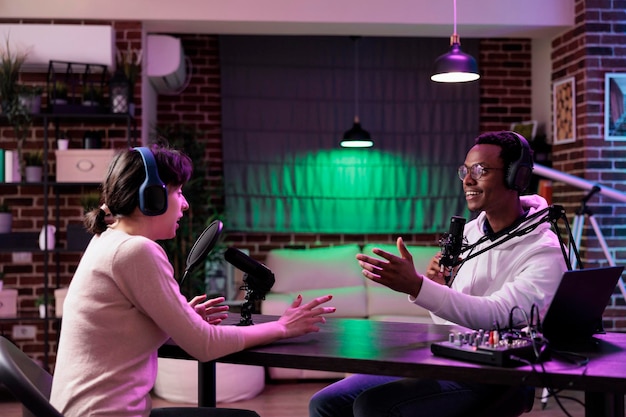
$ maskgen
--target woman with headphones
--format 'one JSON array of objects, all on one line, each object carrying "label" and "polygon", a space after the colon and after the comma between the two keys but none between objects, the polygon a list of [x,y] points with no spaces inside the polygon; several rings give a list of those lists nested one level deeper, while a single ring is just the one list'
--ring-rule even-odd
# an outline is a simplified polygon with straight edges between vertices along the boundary
[{"label": "woman with headphones", "polygon": [[[149,416],[151,409],[150,393],[156,378],[158,348],[170,338],[191,355],[204,362],[253,346],[317,331],[326,314],[334,312],[335,308],[322,306],[331,299],[330,295],[319,297],[305,304],[300,295],[277,321],[249,326],[217,326],[226,316],[227,306],[218,306],[224,298],[205,300],[205,296],[194,298],[190,303],[182,296],[166,253],[156,241],[174,238],[178,223],[189,206],[181,188],[192,176],[192,161],[181,152],[156,145],[123,151],[116,155],[110,165],[102,186],[101,207],[87,214],[85,220],[86,227],[95,234],[82,257],[68,290],[64,305],[64,313],[50,401],[66,417],[104,415],[123,417]],[[212,409],[206,416],[248,416],[257,414],[241,410]],[[193,415],[197,415],[197,409],[187,409]]]}]

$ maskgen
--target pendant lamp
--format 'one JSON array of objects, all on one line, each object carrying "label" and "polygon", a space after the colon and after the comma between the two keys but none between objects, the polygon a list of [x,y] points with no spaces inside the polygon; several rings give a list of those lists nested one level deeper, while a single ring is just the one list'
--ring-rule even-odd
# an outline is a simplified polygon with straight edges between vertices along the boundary
[{"label": "pendant lamp", "polygon": [[358,37],[352,37],[354,44],[354,73],[355,71],[354,78],[355,84],[354,88],[355,96],[355,113],[354,122],[352,128],[346,131],[340,144],[342,147],[359,148],[373,147],[373,142],[370,133],[362,128],[360,124],[358,106],[359,102],[358,95],[358,90],[359,86],[358,79]]},{"label": "pendant lamp", "polygon": [[449,52],[437,58],[434,64],[433,73],[430,80],[437,82],[452,83],[468,82],[479,79],[478,66],[476,61],[472,56],[461,51],[460,44],[460,39],[457,33],[457,24],[456,17],[457,13],[456,4],[456,0],[454,0],[454,31],[451,37],[451,46]]}]

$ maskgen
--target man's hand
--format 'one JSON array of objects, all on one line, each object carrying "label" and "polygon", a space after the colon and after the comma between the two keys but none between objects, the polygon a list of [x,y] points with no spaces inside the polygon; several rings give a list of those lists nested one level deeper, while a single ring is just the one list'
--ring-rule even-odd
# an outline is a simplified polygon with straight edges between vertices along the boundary
[{"label": "man's hand", "polygon": [[363,269],[362,272],[365,277],[388,287],[392,290],[408,294],[415,298],[418,295],[421,288],[423,277],[415,271],[412,256],[404,244],[402,238],[397,238],[397,245],[401,258],[390,253],[377,248],[373,249],[373,253],[384,259],[372,257],[362,254],[358,254],[356,258]]}]

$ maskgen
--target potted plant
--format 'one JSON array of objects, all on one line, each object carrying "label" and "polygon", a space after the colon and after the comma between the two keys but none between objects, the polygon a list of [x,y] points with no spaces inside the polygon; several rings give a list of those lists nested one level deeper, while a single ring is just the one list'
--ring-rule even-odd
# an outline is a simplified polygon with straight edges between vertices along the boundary
[{"label": "potted plant", "polygon": [[[28,111],[19,100],[19,92],[18,83],[20,70],[26,59],[28,53],[12,51],[8,37],[5,41],[5,48],[0,51],[0,104],[3,112],[7,117],[9,124],[13,127],[17,141],[17,150],[18,160],[22,161],[23,144],[29,134],[32,123],[32,119]],[[24,178],[24,166],[20,163],[20,172],[21,178]]]},{"label": "potted plant", "polygon": [[65,150],[69,149],[70,142],[70,138],[67,132],[66,131],[62,131],[61,130],[60,135],[57,139],[57,149],[60,150]]},{"label": "potted plant", "polygon": [[87,193],[80,196],[80,202],[82,206],[85,214],[89,212],[95,208],[99,207],[100,203],[100,193]]},{"label": "potted plant", "polygon": [[42,178],[43,168],[43,155],[41,151],[34,151],[24,155],[25,171],[25,176],[26,182],[41,182]]},{"label": "potted plant", "polygon": [[131,92],[141,71],[142,53],[142,49],[132,49],[129,44],[127,49],[124,51],[118,49],[116,56],[116,68],[122,72],[128,80],[131,87]]},{"label": "potted plant", "polygon": [[5,41],[5,45],[4,49],[0,50],[0,97],[3,113],[8,115],[11,107],[17,103],[18,99],[18,83],[20,70],[26,59],[27,54],[13,51],[8,38]]},{"label": "potted plant", "polygon": [[67,104],[68,94],[68,88],[66,83],[58,80],[54,80],[50,88],[49,95],[49,100],[51,104],[56,105],[63,105]]},{"label": "potted plant", "polygon": [[126,50],[117,50],[116,61],[116,70],[109,81],[109,96],[112,113],[128,113],[134,116],[134,86],[141,73],[142,49],[132,49],[129,44]]},{"label": "potted plant", "polygon": [[101,88],[97,85],[92,83],[84,85],[82,97],[82,102],[83,106],[96,107],[102,105],[103,94]]},{"label": "potted plant", "polygon": [[7,203],[3,202],[0,205],[0,233],[10,233],[12,225],[12,213],[10,208]]},{"label": "potted plant", "polygon": [[20,105],[24,107],[30,114],[39,114],[41,107],[41,98],[43,90],[42,86],[32,85],[18,85],[18,98]]},{"label": "potted plant", "polygon": [[35,301],[35,306],[37,307],[39,314],[40,318],[46,318],[46,314],[47,306],[45,297],[42,293]]},{"label": "potted plant", "polygon": [[[71,223],[67,225],[67,250],[83,251],[87,246],[93,235],[87,231],[82,223]],[[80,203],[83,208],[83,213],[87,213],[100,205],[100,193],[88,193],[80,196]]]}]

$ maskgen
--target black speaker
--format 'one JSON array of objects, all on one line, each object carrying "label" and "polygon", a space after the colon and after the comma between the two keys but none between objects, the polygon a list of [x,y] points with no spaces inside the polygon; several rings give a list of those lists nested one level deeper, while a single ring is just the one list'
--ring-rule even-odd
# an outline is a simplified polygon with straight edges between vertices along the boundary
[{"label": "black speaker", "polygon": [[506,177],[506,183],[508,188],[515,190],[521,193],[529,186],[532,176],[533,164],[532,151],[526,139],[521,135],[515,132],[512,132],[520,144],[521,150],[519,158],[511,163],[508,167]]},{"label": "black speaker", "polygon": [[146,147],[135,147],[134,150],[140,153],[144,165],[146,177],[139,189],[139,207],[142,213],[148,216],[155,216],[163,214],[167,209],[168,195],[166,186],[161,180],[159,176],[155,158],[150,149]]}]

